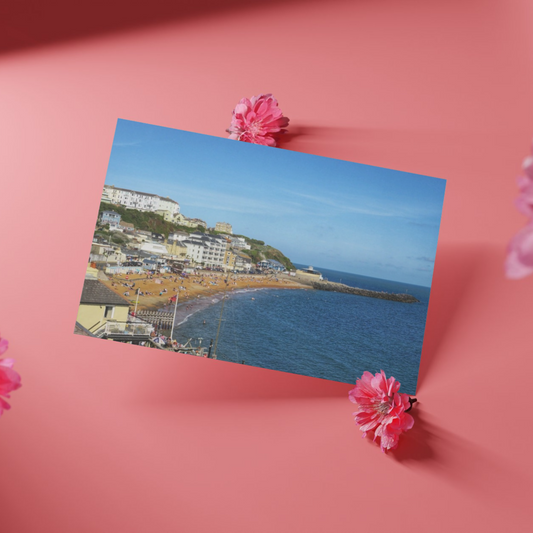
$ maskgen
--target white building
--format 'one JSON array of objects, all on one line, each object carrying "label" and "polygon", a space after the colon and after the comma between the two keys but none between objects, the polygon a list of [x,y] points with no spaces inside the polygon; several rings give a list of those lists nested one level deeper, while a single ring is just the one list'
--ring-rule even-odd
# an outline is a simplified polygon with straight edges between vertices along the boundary
[{"label": "white building", "polygon": [[172,234],[169,234],[168,240],[171,241],[182,241],[188,239],[189,235],[188,233],[182,231],[178,231]]},{"label": "white building", "polygon": [[197,263],[203,263],[203,255],[206,248],[202,242],[192,239],[187,239],[180,242],[187,247],[187,258]]},{"label": "white building", "polygon": [[180,207],[178,203],[168,197],[164,198],[163,197],[159,197],[159,210],[166,211],[174,215],[180,212]]},{"label": "white building", "polygon": [[142,251],[158,255],[161,255],[168,254],[168,251],[166,247],[162,244],[151,242],[146,242],[142,244],[141,243],[140,250]]},{"label": "white building", "polygon": [[207,267],[224,267],[224,256],[229,243],[224,237],[218,236],[205,235],[201,233],[193,233],[186,239],[180,242],[187,247],[187,257],[197,263],[200,263]]},{"label": "white building", "polygon": [[252,265],[252,261],[250,257],[249,257],[245,254],[241,252],[236,252],[235,265],[235,269],[242,272],[247,272],[251,269]]},{"label": "white building", "polygon": [[230,237],[229,237],[231,244],[232,247],[236,249],[251,249],[251,245],[247,244],[244,238],[242,237],[236,237],[232,236]]},{"label": "white building", "polygon": [[157,195],[120,188],[114,186],[104,185],[104,190],[102,196],[103,201],[109,202],[133,209],[144,211],[157,212],[158,210],[161,214],[168,213],[172,217],[180,212],[180,208],[179,203],[167,197],[164,198]]}]

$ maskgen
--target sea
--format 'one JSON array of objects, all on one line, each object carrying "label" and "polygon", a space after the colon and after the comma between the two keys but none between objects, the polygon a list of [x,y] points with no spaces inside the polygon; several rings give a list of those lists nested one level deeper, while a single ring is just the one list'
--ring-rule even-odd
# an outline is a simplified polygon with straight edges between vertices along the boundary
[{"label": "sea", "polygon": [[[400,392],[415,394],[430,292],[430,288],[315,267],[327,280],[369,290],[411,294],[421,302],[411,304],[333,292],[308,289],[253,289],[228,292],[221,316],[222,295],[180,305],[173,337],[183,344],[191,338],[193,343],[208,346],[215,338],[220,323],[220,332],[216,351],[217,359],[248,365],[352,384],[366,371],[374,373],[380,370],[402,382]],[[295,265],[300,268],[307,265]]]}]

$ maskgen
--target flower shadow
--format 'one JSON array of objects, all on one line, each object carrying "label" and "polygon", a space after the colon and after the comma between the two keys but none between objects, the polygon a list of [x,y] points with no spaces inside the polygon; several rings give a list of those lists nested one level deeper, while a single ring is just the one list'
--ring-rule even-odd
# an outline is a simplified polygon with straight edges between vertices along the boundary
[{"label": "flower shadow", "polygon": [[288,129],[287,127],[287,132],[280,136],[276,146],[279,148],[284,148],[293,143],[297,140],[303,140],[304,137],[315,137],[318,135],[317,131],[320,131],[320,128],[314,128],[309,126],[299,125],[292,125],[290,123]]},{"label": "flower shadow", "polygon": [[399,463],[420,462],[434,461],[439,462],[439,458],[438,453],[435,447],[435,440],[442,440],[442,432],[435,426],[429,423],[418,403],[410,412],[415,421],[413,428],[401,436],[398,448],[387,453]]},{"label": "flower shadow", "polygon": [[479,443],[472,443],[432,422],[419,404],[411,413],[416,421],[413,428],[401,436],[398,448],[386,454],[390,459],[407,468],[422,471],[461,489],[482,500],[496,503],[501,507],[518,508],[520,503],[509,498],[506,487],[525,483],[524,474],[511,465],[507,460],[482,447]]}]

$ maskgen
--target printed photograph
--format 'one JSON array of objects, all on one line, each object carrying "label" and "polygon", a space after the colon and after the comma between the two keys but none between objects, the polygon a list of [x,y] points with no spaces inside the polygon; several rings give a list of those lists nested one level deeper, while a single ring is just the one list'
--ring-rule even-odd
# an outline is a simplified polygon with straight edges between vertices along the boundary
[{"label": "printed photograph", "polygon": [[131,121],[118,121],[99,206],[95,205],[94,236],[88,247],[87,267],[75,327],[76,334],[143,347],[175,353],[177,357],[201,357],[353,384],[364,371],[376,372],[382,370],[402,383],[402,393],[415,394],[446,182],[441,179],[220,138]]}]

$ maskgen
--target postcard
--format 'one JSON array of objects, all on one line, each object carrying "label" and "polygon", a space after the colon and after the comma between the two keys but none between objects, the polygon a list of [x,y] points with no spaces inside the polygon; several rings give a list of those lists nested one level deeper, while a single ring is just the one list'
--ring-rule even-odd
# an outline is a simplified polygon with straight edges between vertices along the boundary
[{"label": "postcard", "polygon": [[382,370],[402,383],[402,393],[415,394],[445,189],[445,180],[119,119],[99,206],[95,205],[96,222],[85,274],[74,333],[173,353],[177,357],[202,357],[353,384],[365,370],[373,373]]}]

